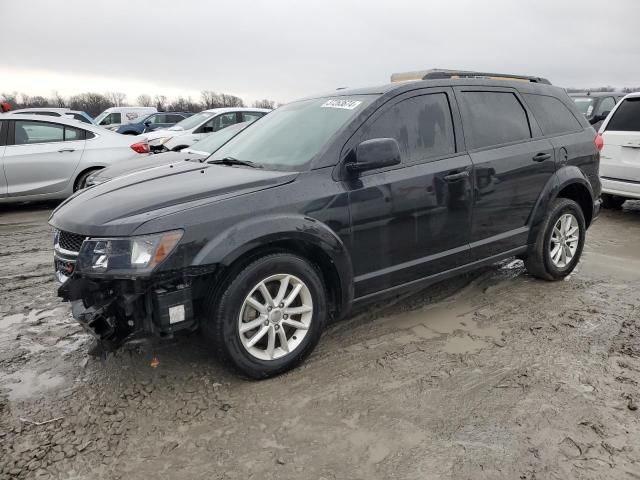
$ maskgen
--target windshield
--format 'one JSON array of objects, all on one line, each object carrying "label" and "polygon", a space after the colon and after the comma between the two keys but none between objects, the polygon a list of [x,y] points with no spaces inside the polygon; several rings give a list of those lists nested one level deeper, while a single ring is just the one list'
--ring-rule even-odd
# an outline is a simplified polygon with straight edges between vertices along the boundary
[{"label": "windshield", "polygon": [[100,124],[103,119],[108,115],[109,115],[109,112],[105,111],[104,111],[94,119],[95,124]]},{"label": "windshield", "polygon": [[577,108],[581,113],[587,117],[589,117],[593,111],[593,107],[594,99],[591,97],[573,97],[573,99]]},{"label": "windshield", "polygon": [[233,125],[211,134],[196,143],[190,147],[190,150],[204,152],[211,154],[217,150],[228,141],[253,122],[244,122]]},{"label": "windshield", "polygon": [[368,105],[376,97],[369,94],[349,97],[337,97],[306,100],[291,103],[277,109],[262,118],[255,126],[240,133],[217,151],[212,159],[232,158],[243,161],[249,161],[271,169],[281,170],[302,171],[333,135],[345,124]]},{"label": "windshield", "polygon": [[176,124],[169,130],[189,130],[199,125],[208,119],[214,116],[216,114],[212,112],[201,112],[184,119]]}]

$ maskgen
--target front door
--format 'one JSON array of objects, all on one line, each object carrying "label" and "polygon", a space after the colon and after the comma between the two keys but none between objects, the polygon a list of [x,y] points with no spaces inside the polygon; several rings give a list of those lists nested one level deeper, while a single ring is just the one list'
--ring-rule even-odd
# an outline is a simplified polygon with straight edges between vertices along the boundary
[{"label": "front door", "polygon": [[471,161],[468,155],[458,152],[454,131],[454,122],[452,92],[448,89],[429,89],[397,97],[383,106],[363,125],[346,146],[345,152],[351,152],[360,142],[375,138],[395,138],[401,147],[402,163],[389,168],[367,172],[356,178],[345,182],[349,197],[351,217],[351,254],[355,276],[355,294],[356,298],[411,282],[465,264],[468,258],[471,200],[470,176]]},{"label": "front door", "polygon": [[47,194],[63,191],[68,185],[80,161],[85,145],[84,130],[45,121],[21,120],[10,121],[11,126],[4,154],[3,161],[9,196],[17,196]]},{"label": "front door", "polygon": [[504,253],[527,244],[529,228],[527,224],[530,215],[545,185],[555,171],[554,150],[552,144],[540,135],[539,128],[517,92],[512,89],[457,87],[456,91],[463,122],[465,141],[473,162],[474,176],[474,194],[473,217],[471,229],[471,260],[473,261]]}]

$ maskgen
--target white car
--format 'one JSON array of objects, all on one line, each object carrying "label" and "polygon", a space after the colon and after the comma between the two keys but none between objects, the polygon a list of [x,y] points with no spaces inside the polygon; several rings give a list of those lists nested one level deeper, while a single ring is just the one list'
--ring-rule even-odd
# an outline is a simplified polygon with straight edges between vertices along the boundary
[{"label": "white car", "polygon": [[600,166],[600,173],[602,185],[602,204],[604,208],[619,208],[628,199],[640,199],[640,92],[635,92],[627,95],[618,103],[607,117],[600,128],[597,141],[602,143]]},{"label": "white car", "polygon": [[15,114],[20,113],[25,114],[49,116],[60,117],[69,117],[84,123],[94,124],[93,120],[86,112],[74,110],[68,108],[50,107],[33,107],[31,108],[26,108],[8,111],[7,114]]},{"label": "white car", "polygon": [[145,138],[153,152],[169,151],[179,151],[190,146],[207,135],[238,123],[254,121],[268,113],[270,109],[237,107],[235,108],[218,108],[203,111],[185,119],[172,127],[140,135],[141,138]]},{"label": "white car", "polygon": [[121,162],[136,161],[136,159],[149,152],[148,144],[140,142],[137,138],[114,133],[93,125],[84,124],[70,118],[60,117],[44,117],[36,115],[14,114],[0,116],[0,203],[26,201],[64,199],[85,185],[86,178],[97,170]]},{"label": "white car", "polygon": [[112,107],[105,110],[95,118],[95,124],[110,130],[117,130],[120,126],[132,123],[137,123],[147,116],[157,112],[157,108],[153,107],[128,106],[126,107]]}]

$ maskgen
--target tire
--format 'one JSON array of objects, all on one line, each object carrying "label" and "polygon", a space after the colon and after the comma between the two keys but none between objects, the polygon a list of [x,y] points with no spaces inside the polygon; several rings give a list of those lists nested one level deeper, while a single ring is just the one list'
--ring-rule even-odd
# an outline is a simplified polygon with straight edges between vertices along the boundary
[{"label": "tire", "polygon": [[[530,249],[525,260],[525,265],[529,273],[538,278],[553,281],[562,279],[571,273],[579,261],[584,246],[586,227],[584,215],[580,207],[575,201],[564,198],[558,198],[552,204],[540,228],[534,245]],[[558,225],[562,228],[563,223],[561,219],[568,220],[568,216],[572,216],[571,227],[565,231],[565,235],[555,233],[554,228]],[[559,241],[561,246],[566,238],[568,251],[565,247],[566,258],[562,259],[562,251],[554,250]],[[572,241],[573,235],[566,235],[572,231],[573,227],[577,227],[576,233],[579,235],[577,239]],[[558,252],[555,257],[560,256],[557,260],[551,257],[553,252]]]},{"label": "tire", "polygon": [[92,169],[86,171],[82,173],[77,177],[75,182],[74,185],[73,192],[75,192],[81,189],[85,188],[87,178],[98,170],[99,169]]},{"label": "tire", "polygon": [[[265,256],[251,263],[239,271],[231,273],[226,281],[218,288],[213,288],[204,306],[203,331],[221,361],[246,376],[255,379],[263,379],[278,375],[295,367],[307,357],[317,345],[327,320],[327,295],[320,273],[315,267],[300,257],[285,252]],[[260,283],[265,284],[272,299],[277,301],[280,287],[286,283],[284,301],[266,309],[270,302],[259,287]],[[284,305],[299,283],[303,284],[289,308],[279,306]],[[286,315],[295,307],[306,312]],[[287,341],[288,354],[283,346],[283,333]],[[252,329],[241,332],[241,322],[247,329],[255,325]],[[257,303],[263,309],[263,313],[252,306]],[[255,338],[260,338],[255,345],[250,345]],[[246,303],[250,296],[255,303]],[[311,312],[307,310],[311,302]]]},{"label": "tire", "polygon": [[601,198],[602,200],[602,207],[606,209],[620,209],[626,200],[625,197],[618,196],[607,194],[602,194]]}]

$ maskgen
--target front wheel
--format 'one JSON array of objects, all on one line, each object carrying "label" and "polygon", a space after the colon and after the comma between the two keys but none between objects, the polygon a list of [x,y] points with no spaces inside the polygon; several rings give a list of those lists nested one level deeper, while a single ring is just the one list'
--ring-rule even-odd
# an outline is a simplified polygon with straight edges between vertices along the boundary
[{"label": "front wheel", "polygon": [[584,215],[580,207],[575,201],[564,198],[559,198],[554,201],[551,206],[537,236],[535,244],[531,246],[525,261],[525,265],[530,274],[539,278],[550,280],[561,280],[571,273],[579,261],[584,245],[586,230]]},{"label": "front wheel", "polygon": [[[221,290],[213,290],[206,306],[204,332],[221,359],[245,375],[256,379],[272,377],[293,368],[309,355],[318,342],[327,319],[326,294],[320,274],[314,266],[298,256],[283,253],[269,255],[251,263],[227,281]],[[222,292],[218,298],[216,292]]]}]

